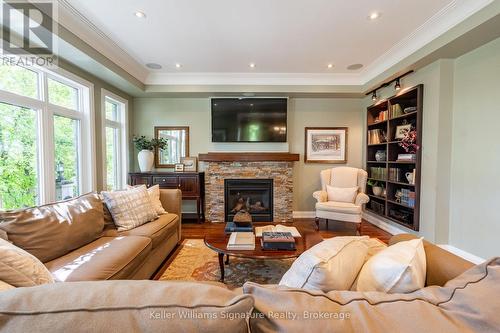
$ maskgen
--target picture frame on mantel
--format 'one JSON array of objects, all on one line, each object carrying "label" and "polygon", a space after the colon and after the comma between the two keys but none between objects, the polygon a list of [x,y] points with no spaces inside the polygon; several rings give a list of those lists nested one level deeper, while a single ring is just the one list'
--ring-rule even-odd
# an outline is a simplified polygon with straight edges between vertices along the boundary
[{"label": "picture frame on mantel", "polygon": [[336,164],[347,164],[348,135],[348,127],[305,127],[305,144],[304,163],[311,163]]},{"label": "picture frame on mantel", "polygon": [[189,126],[154,126],[155,139],[163,138],[166,139],[168,144],[165,149],[155,149],[155,168],[175,168],[175,165],[181,163],[182,158],[189,156]]}]

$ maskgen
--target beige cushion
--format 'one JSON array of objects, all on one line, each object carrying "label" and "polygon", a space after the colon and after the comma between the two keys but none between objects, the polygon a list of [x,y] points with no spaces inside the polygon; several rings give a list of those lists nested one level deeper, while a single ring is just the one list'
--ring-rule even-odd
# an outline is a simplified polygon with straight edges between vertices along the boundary
[{"label": "beige cushion", "polygon": [[53,283],[54,281],[50,273],[42,263],[32,255],[27,252],[3,239],[0,239],[0,280],[16,287],[29,287],[49,283]]},{"label": "beige cushion", "polygon": [[0,212],[0,228],[6,232],[10,241],[33,255],[43,262],[49,261],[91,242],[100,236],[103,230],[104,223],[102,202],[96,193],[90,193],[73,199],[43,206],[7,212]]},{"label": "beige cushion", "polygon": [[56,280],[60,282],[117,279],[126,279],[130,277],[134,271],[140,267],[144,262],[146,257],[151,251],[151,241],[148,237],[129,236],[125,237],[103,237],[64,256],[51,261],[45,264]]},{"label": "beige cushion", "polygon": [[[255,301],[254,313],[250,320],[250,327],[252,333],[269,332],[371,332],[376,333],[401,332],[497,332],[500,326],[499,305],[496,295],[500,295],[500,258],[496,258],[486,263],[476,266],[450,282],[444,287],[428,287],[409,294],[390,294],[379,292],[368,292],[334,291],[326,293],[296,289],[279,289],[248,282],[243,287],[244,292],[253,296]],[[269,315],[284,312],[290,315],[281,317]]]},{"label": "beige cushion", "polygon": [[127,231],[119,232],[118,231],[118,235],[127,236],[131,235],[134,236],[142,236],[151,238],[152,242],[152,247],[153,249],[157,247],[168,237],[175,233],[178,227],[179,219],[177,215],[171,214],[164,214],[157,219],[153,221],[147,223],[136,228]]},{"label": "beige cushion", "polygon": [[5,282],[0,280],[0,292],[12,289],[15,289],[15,287]]},{"label": "beige cushion", "polygon": [[361,212],[361,206],[358,206],[352,203],[338,202],[329,201],[327,202],[320,202],[316,203],[316,209],[327,211],[342,213],[349,214],[360,214]]},{"label": "beige cushion", "polygon": [[378,291],[390,293],[408,293],[425,287],[426,262],[422,239],[415,239],[398,243],[387,248],[381,251],[368,260],[361,270],[357,284],[357,291]]},{"label": "beige cushion", "polygon": [[163,332],[169,333],[188,332],[215,332],[248,333],[246,314],[251,312],[253,301],[250,295],[238,295],[229,290],[209,284],[188,282],[146,281],[101,281],[99,282],[80,282],[55,284],[53,288],[42,287],[17,289],[5,292],[0,303],[0,328],[6,332]]},{"label": "beige cushion", "polygon": [[341,188],[328,185],[327,186],[328,201],[332,201],[348,203],[354,203],[354,201],[358,192],[358,187]]},{"label": "beige cushion", "polygon": [[140,186],[123,191],[109,192],[104,191],[101,193],[104,197],[104,201],[113,216],[113,220],[119,231],[129,230],[159,217],[151,203],[149,195],[145,186]]},{"label": "beige cushion", "polygon": [[327,239],[311,248],[299,256],[282,278],[279,285],[295,288],[326,291],[337,290],[348,290],[352,285],[365,261],[368,250],[368,246],[362,240],[368,240],[368,236],[356,237],[349,236],[347,237],[336,237]]},{"label": "beige cushion", "polygon": [[[158,184],[147,188],[148,193],[150,197],[151,203],[153,206],[155,210],[158,215],[166,214],[167,212],[162,205],[161,201],[160,200],[160,188]],[[128,189],[141,186],[145,186],[143,185],[137,185],[133,186],[127,185]]]}]

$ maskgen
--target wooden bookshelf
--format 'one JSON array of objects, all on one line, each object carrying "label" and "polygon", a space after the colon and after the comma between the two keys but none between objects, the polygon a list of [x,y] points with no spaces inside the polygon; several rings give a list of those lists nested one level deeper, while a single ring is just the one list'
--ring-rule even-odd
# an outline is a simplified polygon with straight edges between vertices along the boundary
[{"label": "wooden bookshelf", "polygon": [[[366,206],[366,210],[413,230],[418,231],[420,224],[419,220],[421,167],[423,96],[423,85],[418,85],[404,90],[389,98],[381,101],[367,108],[367,124],[366,169],[370,179],[384,186],[386,193],[386,197],[375,196],[371,186],[367,186],[367,192],[371,200]],[[417,135],[417,143],[420,148],[416,154],[416,159],[411,161],[397,161],[398,154],[403,154],[407,152],[399,145],[400,139],[395,138],[397,125],[411,124],[416,129]],[[404,189],[415,193],[415,202],[413,207],[396,200],[395,193]],[[416,107],[415,111],[397,114],[392,114],[391,110],[395,104],[401,105],[401,111],[408,107]],[[387,177],[381,180],[379,175],[374,172],[378,170],[373,168],[386,168]],[[386,151],[386,161],[377,161],[375,157],[378,151]],[[410,184],[404,174],[414,171],[415,184]],[[398,169],[398,177],[392,179],[388,168]],[[372,133],[385,133],[385,138],[378,142],[372,142],[378,140],[378,136]],[[380,112],[388,111],[385,117],[379,117]],[[375,130],[378,132],[369,132]]]}]

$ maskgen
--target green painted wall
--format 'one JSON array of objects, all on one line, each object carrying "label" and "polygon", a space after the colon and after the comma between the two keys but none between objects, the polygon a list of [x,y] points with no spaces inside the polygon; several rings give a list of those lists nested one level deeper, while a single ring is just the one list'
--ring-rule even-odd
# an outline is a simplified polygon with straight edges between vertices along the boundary
[{"label": "green painted wall", "polygon": [[452,162],[450,244],[456,247],[485,258],[500,255],[499,235],[500,231],[500,215],[498,209],[500,198],[500,142],[499,138],[500,110],[500,38],[456,59],[455,64],[453,116]]},{"label": "green painted wall", "polygon": [[[294,211],[313,211],[315,201],[312,197],[312,192],[320,188],[319,171],[334,166],[326,164],[303,164],[304,142],[304,127],[311,126],[344,126],[349,127],[348,143],[348,166],[362,167],[363,127],[364,118],[360,99],[308,98],[291,98],[289,102],[288,119],[288,146],[291,153],[301,153],[301,161],[294,164]],[[172,126],[177,125],[190,127],[190,156],[196,156],[200,153],[219,151],[288,151],[286,145],[280,144],[215,144],[211,143],[210,124],[210,100],[206,98],[135,98],[134,103],[134,111],[132,119],[132,134],[153,136],[153,126]],[[138,171],[136,153],[135,149],[131,154],[135,161],[134,168]],[[185,210],[191,210],[192,207],[186,206]]]}]

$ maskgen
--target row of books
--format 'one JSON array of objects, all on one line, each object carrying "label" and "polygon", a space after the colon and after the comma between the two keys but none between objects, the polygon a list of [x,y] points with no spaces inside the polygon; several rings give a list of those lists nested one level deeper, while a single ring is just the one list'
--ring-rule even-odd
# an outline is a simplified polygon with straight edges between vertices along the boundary
[{"label": "row of books", "polygon": [[386,111],[383,111],[379,112],[377,116],[374,120],[375,123],[387,120],[388,113],[387,109]]},{"label": "row of books", "polygon": [[405,179],[403,175],[402,174],[402,169],[398,168],[389,168],[388,178],[390,181],[397,182],[401,182]]},{"label": "row of books", "polygon": [[377,144],[386,142],[387,140],[386,132],[381,129],[374,129],[368,131],[368,143],[371,144]]},{"label": "row of books", "polygon": [[387,179],[387,168],[377,167],[370,167],[370,177],[376,179],[384,180]]},{"label": "row of books", "polygon": [[415,192],[408,189],[401,189],[400,192],[401,193],[400,198],[400,203],[412,208],[415,207],[415,200],[416,196]]}]

